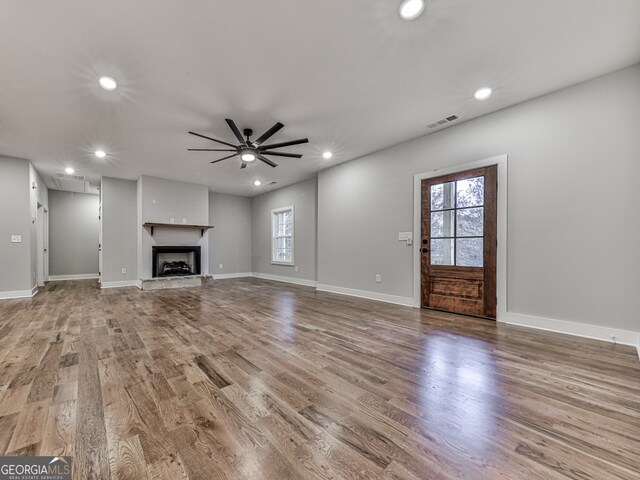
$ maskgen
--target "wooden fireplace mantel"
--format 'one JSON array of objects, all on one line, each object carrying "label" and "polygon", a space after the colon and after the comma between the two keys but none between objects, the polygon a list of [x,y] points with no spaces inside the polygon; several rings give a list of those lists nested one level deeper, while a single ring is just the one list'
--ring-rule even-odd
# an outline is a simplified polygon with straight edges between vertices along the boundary
[{"label": "wooden fireplace mantel", "polygon": [[195,229],[200,230],[201,238],[206,230],[210,229],[215,227],[211,225],[200,225],[186,224],[168,223],[146,222],[142,226],[150,228],[150,233],[153,237],[155,227],[170,228],[191,229]]}]

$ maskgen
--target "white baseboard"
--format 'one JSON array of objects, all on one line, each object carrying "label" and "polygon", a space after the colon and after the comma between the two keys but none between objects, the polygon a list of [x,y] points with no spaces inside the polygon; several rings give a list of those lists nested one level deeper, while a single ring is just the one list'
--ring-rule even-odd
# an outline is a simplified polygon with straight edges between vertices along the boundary
[{"label": "white baseboard", "polygon": [[608,327],[567,321],[533,316],[515,313],[507,312],[505,318],[499,318],[499,321],[503,321],[508,324],[522,326],[541,330],[572,335],[585,338],[613,342],[611,336],[615,336],[615,343],[633,346],[639,349],[640,356],[640,332],[631,331]]},{"label": "white baseboard", "polygon": [[93,273],[89,274],[82,274],[60,275],[49,275],[49,281],[62,281],[75,280],[94,279],[98,279],[99,277],[98,273]]},{"label": "white baseboard", "polygon": [[217,274],[213,274],[212,277],[215,280],[217,280],[239,278],[251,277],[253,273],[249,272],[246,272],[242,273],[237,273]]},{"label": "white baseboard", "polygon": [[253,272],[250,276],[257,278],[269,280],[300,285],[307,286],[315,287],[317,283],[315,280],[311,280],[303,279],[281,276],[259,273]]},{"label": "white baseboard", "polygon": [[317,286],[317,290],[327,292],[340,294],[374,300],[405,306],[413,306],[413,298],[380,293],[330,285],[318,284]]},{"label": "white baseboard", "polygon": [[130,286],[137,287],[138,285],[138,281],[136,280],[123,280],[121,281],[102,282],[101,284],[101,288],[104,289],[112,288],[127,287],[132,287]]},{"label": "white baseboard", "polygon": [[30,298],[34,296],[38,293],[38,287],[36,286],[30,290],[12,291],[0,292],[0,300],[3,299]]}]

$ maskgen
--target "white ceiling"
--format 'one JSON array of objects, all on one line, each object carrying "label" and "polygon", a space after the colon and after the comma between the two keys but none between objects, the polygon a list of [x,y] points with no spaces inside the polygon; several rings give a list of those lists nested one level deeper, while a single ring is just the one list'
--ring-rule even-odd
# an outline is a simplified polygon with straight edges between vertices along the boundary
[{"label": "white ceiling", "polygon": [[[640,0],[429,0],[425,14],[413,23],[399,20],[397,0],[189,0],[185,1],[151,0],[2,1],[0,7],[0,154],[31,159],[51,187],[51,176],[71,166],[97,184],[101,175],[135,179],[142,174],[210,185],[215,191],[251,196],[273,187],[253,187],[253,179],[277,180],[277,188],[310,177],[324,168],[427,133],[426,124],[455,113],[467,120],[640,61]],[[256,162],[241,172],[237,158],[210,166],[216,154],[186,152],[187,147],[216,148],[215,144],[187,135],[190,129],[232,142],[234,137],[223,120],[226,116],[259,134],[278,120],[287,126],[271,140],[278,142],[308,136],[311,143],[285,150],[304,154],[303,160],[273,158],[280,166],[275,169]],[[96,78],[103,73],[114,76],[121,87],[111,94],[100,89]],[[474,89],[484,85],[495,88],[494,97],[483,103],[473,100]],[[101,161],[91,154],[98,147],[110,154]],[[335,153],[329,162],[320,157],[325,148]]]}]

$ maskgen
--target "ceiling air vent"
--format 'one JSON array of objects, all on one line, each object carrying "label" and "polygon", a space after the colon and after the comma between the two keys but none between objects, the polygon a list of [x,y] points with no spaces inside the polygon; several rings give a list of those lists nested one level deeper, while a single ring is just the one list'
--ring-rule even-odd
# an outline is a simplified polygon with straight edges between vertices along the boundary
[{"label": "ceiling air vent", "polygon": [[53,177],[53,180],[57,189],[65,191],[75,192],[82,193],[89,193],[90,189],[89,183],[84,176],[70,175],[66,175],[62,174]]},{"label": "ceiling air vent", "polygon": [[444,125],[455,121],[459,119],[459,115],[454,114],[435,122],[429,124],[426,126],[430,129],[437,128]]}]

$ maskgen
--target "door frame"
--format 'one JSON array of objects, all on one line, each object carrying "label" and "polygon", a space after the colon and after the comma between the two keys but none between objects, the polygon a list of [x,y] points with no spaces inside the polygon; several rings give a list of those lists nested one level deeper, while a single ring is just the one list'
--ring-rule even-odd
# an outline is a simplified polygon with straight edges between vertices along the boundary
[{"label": "door frame", "polygon": [[[508,154],[501,155],[467,163],[437,169],[427,172],[414,175],[414,195],[413,224],[414,238],[420,238],[421,230],[422,198],[421,190],[422,180],[489,166],[497,164],[497,179],[498,183],[497,200],[497,243],[496,288],[497,298],[496,321],[506,322],[507,304],[507,176]],[[414,242],[413,263],[413,306],[421,309],[421,273],[420,242]]]},{"label": "door frame", "polygon": [[45,282],[44,253],[44,206],[39,202],[37,203],[36,224],[36,283],[38,287],[44,286]]}]

